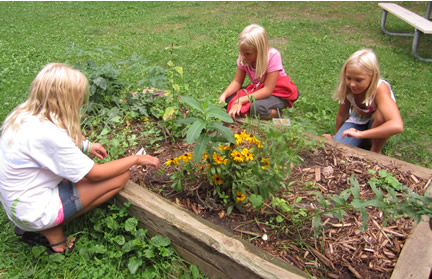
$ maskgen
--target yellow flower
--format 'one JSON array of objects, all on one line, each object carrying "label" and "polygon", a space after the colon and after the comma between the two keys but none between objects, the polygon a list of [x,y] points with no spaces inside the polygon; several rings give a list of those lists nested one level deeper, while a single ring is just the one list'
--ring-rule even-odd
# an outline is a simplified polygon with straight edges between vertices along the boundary
[{"label": "yellow flower", "polygon": [[230,145],[222,145],[217,148],[222,151],[229,150],[230,150]]},{"label": "yellow flower", "polygon": [[213,156],[213,160],[218,164],[226,164],[228,160],[223,158],[223,157],[215,152],[214,152]]},{"label": "yellow flower", "polygon": [[188,154],[181,155],[179,158],[185,162],[187,162],[191,160],[192,158],[192,154],[190,153],[186,153]]},{"label": "yellow flower", "polygon": [[180,158],[174,158],[173,160],[173,164],[176,165],[178,165],[180,161]]},{"label": "yellow flower", "polygon": [[266,163],[266,166],[261,166],[261,168],[265,170],[267,168],[265,167],[270,167],[270,160],[267,158],[262,158],[261,162],[262,161],[265,165]]},{"label": "yellow flower", "polygon": [[245,148],[243,148],[243,151],[242,149],[241,154],[245,157],[245,161],[250,161],[254,159],[252,158],[254,158],[252,153],[251,153],[249,149]]},{"label": "yellow flower", "polygon": [[241,192],[237,192],[237,195],[236,202],[243,202],[241,201],[245,200],[246,196]]},{"label": "yellow flower", "polygon": [[222,185],[223,183],[223,179],[217,174],[215,174],[212,179],[214,184],[217,185]]},{"label": "yellow flower", "polygon": [[236,144],[239,145],[243,143],[243,139],[242,138],[239,134],[235,134],[234,136],[235,138]]},{"label": "yellow flower", "polygon": [[244,161],[244,157],[243,156],[239,151],[236,150],[231,153],[231,157],[232,157],[234,161],[238,162],[242,162]]},{"label": "yellow flower", "polygon": [[207,160],[208,158],[208,154],[206,150],[202,158],[203,160]]},{"label": "yellow flower", "polygon": [[251,138],[250,142],[254,144],[259,148],[263,148],[263,146],[261,142],[254,136],[252,137]]},{"label": "yellow flower", "polygon": [[243,130],[240,134],[240,136],[242,139],[250,142],[251,138],[251,135],[246,133],[246,130]]},{"label": "yellow flower", "polygon": [[173,164],[173,160],[169,159],[171,160],[169,160],[164,163],[168,166],[171,166],[169,165]]}]

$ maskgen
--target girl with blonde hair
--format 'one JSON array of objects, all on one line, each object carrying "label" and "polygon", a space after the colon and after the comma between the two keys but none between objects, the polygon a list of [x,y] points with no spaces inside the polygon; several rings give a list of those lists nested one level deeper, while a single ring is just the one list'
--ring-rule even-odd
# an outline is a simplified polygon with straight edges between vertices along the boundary
[{"label": "girl with blonde hair", "polygon": [[333,98],[339,101],[339,108],[336,119],[336,128],[337,134],[333,137],[328,134],[322,135],[326,138],[354,146],[362,147],[366,144],[371,141],[370,151],[381,153],[383,146],[390,136],[403,132],[403,122],[395,100],[394,94],[389,83],[380,77],[379,67],[377,58],[374,52],[370,49],[361,49],[350,56],[342,67],[339,85],[336,90]]},{"label": "girl with blonde hair", "polygon": [[[234,79],[219,97],[219,103],[227,103],[227,109],[229,114],[235,119],[236,116],[251,113],[258,116],[262,119],[272,119],[278,115],[277,110],[292,106],[298,97],[298,90],[294,83],[290,80],[289,76],[285,73],[280,52],[274,48],[270,47],[266,31],[262,26],[256,24],[252,24],[243,29],[239,36],[238,45],[240,51],[237,61],[237,70]],[[243,89],[242,86],[247,74],[252,83]],[[255,99],[255,103],[251,105],[251,99]]]},{"label": "girl with blonde hair", "polygon": [[87,78],[79,71],[63,64],[53,63],[47,65],[38,73],[31,86],[28,99],[12,111],[5,120],[1,128],[0,147],[0,200],[9,218],[16,226],[15,231],[23,236],[23,240],[32,244],[41,244],[47,246],[49,251],[62,253],[72,250],[75,244],[75,238],[66,239],[62,226],[64,222],[76,217],[105,202],[119,192],[129,179],[129,168],[135,164],[148,165],[159,167],[160,163],[157,158],[146,155],[135,155],[98,165],[84,153],[88,152],[102,160],[107,157],[107,152],[102,145],[85,140],[81,133],[80,122],[80,107],[87,103],[89,87]]}]

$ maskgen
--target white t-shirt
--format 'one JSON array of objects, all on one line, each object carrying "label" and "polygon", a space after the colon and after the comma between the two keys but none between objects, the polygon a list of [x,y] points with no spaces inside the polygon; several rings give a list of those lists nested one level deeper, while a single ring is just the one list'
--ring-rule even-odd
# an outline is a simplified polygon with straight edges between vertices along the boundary
[{"label": "white t-shirt", "polygon": [[25,119],[11,145],[6,144],[4,137],[0,138],[0,200],[9,218],[20,228],[31,231],[37,231],[49,228],[55,224],[59,211],[62,207],[57,185],[65,178],[75,183],[81,180],[91,169],[94,165],[93,161],[80,151],[66,132],[49,121],[41,121],[38,117],[30,116]]}]

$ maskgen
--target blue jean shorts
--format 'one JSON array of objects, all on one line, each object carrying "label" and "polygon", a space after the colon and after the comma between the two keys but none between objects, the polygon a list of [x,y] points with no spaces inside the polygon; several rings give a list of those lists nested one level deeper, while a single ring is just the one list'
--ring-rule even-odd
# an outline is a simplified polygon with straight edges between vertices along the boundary
[{"label": "blue jean shorts", "polygon": [[73,216],[75,214],[83,209],[79,194],[75,183],[72,182],[67,180],[64,180],[58,184],[59,194],[61,200],[63,205],[64,216],[64,220],[66,220]]},{"label": "blue jean shorts", "polygon": [[371,140],[369,139],[358,139],[353,137],[345,136],[344,140],[343,138],[342,140],[342,133],[346,130],[352,128],[354,128],[360,131],[369,130],[372,124],[372,120],[367,123],[362,125],[349,122],[345,122],[340,128],[337,132],[333,139],[338,142],[339,142],[353,146],[369,149],[371,144]]}]

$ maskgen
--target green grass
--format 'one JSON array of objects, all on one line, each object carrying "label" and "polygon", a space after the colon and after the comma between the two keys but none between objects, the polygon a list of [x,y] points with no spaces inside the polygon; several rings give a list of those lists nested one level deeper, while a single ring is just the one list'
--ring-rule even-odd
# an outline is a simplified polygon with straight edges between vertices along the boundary
[{"label": "green grass", "polygon": [[[281,51],[285,70],[302,93],[293,109],[283,112],[294,123],[317,135],[335,132],[335,118],[338,106],[331,97],[337,84],[341,65],[355,51],[364,47],[373,48],[378,56],[382,75],[392,84],[405,126],[404,132],[390,138],[384,149],[384,154],[432,169],[432,132],[431,119],[432,103],[428,101],[432,95],[432,63],[422,62],[414,58],[411,53],[412,37],[392,37],[383,34],[380,29],[381,11],[375,2],[0,2],[0,122],[17,105],[26,99],[29,86],[38,71],[48,62],[62,62],[72,65],[90,58],[100,64],[111,63],[130,58],[133,54],[142,55],[148,64],[166,68],[169,61],[184,68],[184,83],[189,90],[180,94],[215,103],[218,97],[234,76],[238,51],[236,46],[238,33],[249,23],[258,23],[266,28],[272,45]],[[39,264],[28,260],[24,247],[10,234],[11,230],[3,214],[0,222],[9,229],[1,234],[2,243],[12,243],[12,248],[1,246],[3,258],[14,259],[29,266]],[[129,84],[128,90],[133,91],[141,89],[137,84],[142,75],[125,70],[120,77]],[[432,36],[422,36],[419,51],[424,57],[432,57]],[[410,31],[411,27],[389,14],[387,27],[391,30]],[[427,2],[401,2],[401,4],[422,15],[426,12]],[[15,263],[4,260],[4,265],[0,266],[0,277],[13,267]],[[67,273],[57,277],[70,277]]]}]

